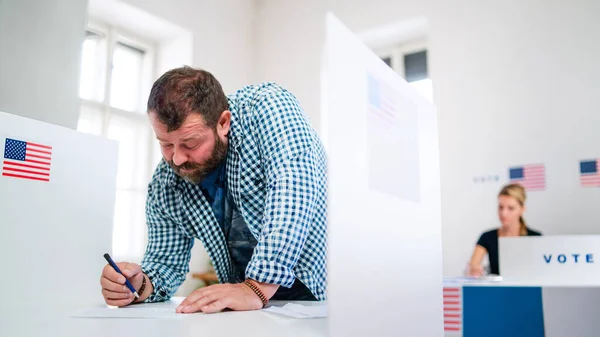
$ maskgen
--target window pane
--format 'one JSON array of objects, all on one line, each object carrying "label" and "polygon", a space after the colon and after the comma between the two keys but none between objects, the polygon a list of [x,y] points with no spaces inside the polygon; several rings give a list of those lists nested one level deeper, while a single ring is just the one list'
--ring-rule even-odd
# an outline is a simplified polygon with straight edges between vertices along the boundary
[{"label": "window pane", "polygon": [[98,135],[102,135],[102,121],[103,117],[101,108],[96,107],[84,103],[81,104],[81,109],[77,127],[77,131],[90,134]]},{"label": "window pane", "polygon": [[385,63],[390,67],[392,67],[391,62],[391,57],[383,57],[382,59],[384,62]]},{"label": "window pane", "polygon": [[94,33],[87,32],[82,48],[82,55],[80,73],[80,79],[79,96],[84,99],[99,101],[102,101],[104,89],[104,79],[103,75],[104,63],[105,38]]},{"label": "window pane", "polygon": [[114,49],[113,60],[110,102],[111,106],[128,111],[140,111],[140,94],[144,53],[143,51],[133,48],[119,42]]},{"label": "window pane", "polygon": [[119,157],[117,177],[117,188],[145,190],[150,178],[150,132],[147,121],[136,118],[128,118],[121,116],[111,115],[107,134],[108,138],[119,141]]},{"label": "window pane", "polygon": [[114,258],[116,259],[140,263],[139,262],[144,253],[146,241],[145,210],[146,192],[122,190],[118,189],[116,195],[113,234],[113,242],[112,247]]},{"label": "window pane", "polygon": [[107,135],[109,139],[117,140],[119,144],[119,149],[117,179],[117,189],[113,235],[113,253],[118,259],[138,262],[144,252],[146,235],[145,216],[145,201],[147,186],[150,179],[151,170],[150,166],[150,130],[146,120],[138,118],[132,118],[111,114]]},{"label": "window pane", "polygon": [[404,55],[405,77],[407,82],[412,82],[422,80],[428,78],[427,51],[423,51]]}]

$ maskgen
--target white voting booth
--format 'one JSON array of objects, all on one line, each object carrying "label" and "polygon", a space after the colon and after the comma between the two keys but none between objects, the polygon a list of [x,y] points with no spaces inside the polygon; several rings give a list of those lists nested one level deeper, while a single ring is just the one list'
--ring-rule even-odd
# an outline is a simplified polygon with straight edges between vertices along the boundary
[{"label": "white voting booth", "polygon": [[576,235],[566,236],[547,236],[527,237],[499,238],[499,266],[504,280],[508,282],[517,282],[523,285],[552,286],[600,286],[600,235]]},{"label": "white voting booth", "polygon": [[43,331],[45,335],[61,335],[56,323],[75,307],[98,300],[100,295],[99,278],[101,270],[105,263],[102,255],[111,250],[111,245],[117,162],[117,144],[113,141],[81,133],[62,127],[0,112],[0,151],[3,155],[2,170],[0,177],[0,220],[2,231],[0,238],[0,255],[2,259],[2,275],[0,279],[2,298],[0,305],[0,336],[40,336]]},{"label": "white voting booth", "polygon": [[332,15],[328,14],[326,22],[326,45],[325,49],[322,130],[329,158],[329,280],[330,336],[442,336],[442,274],[439,159],[436,109],[429,102],[420,96],[399,76],[366,47]]}]

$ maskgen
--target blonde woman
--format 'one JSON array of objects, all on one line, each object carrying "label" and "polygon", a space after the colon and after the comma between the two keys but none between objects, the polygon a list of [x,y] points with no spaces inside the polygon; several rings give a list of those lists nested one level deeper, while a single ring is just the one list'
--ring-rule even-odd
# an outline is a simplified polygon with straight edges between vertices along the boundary
[{"label": "blonde woman", "polygon": [[541,236],[541,233],[528,228],[523,218],[525,207],[526,194],[524,189],[521,185],[515,184],[510,184],[503,187],[498,196],[498,216],[502,227],[485,232],[481,235],[476,246],[470,262],[468,274],[471,276],[482,276],[484,273],[482,262],[486,254],[489,256],[490,274],[500,275],[498,257],[498,237],[505,237],[528,236]]}]

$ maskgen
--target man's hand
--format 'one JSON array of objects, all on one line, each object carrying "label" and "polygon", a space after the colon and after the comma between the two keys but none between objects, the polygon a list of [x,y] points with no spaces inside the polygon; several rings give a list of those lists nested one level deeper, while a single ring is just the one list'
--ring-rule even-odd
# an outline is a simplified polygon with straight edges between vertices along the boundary
[{"label": "man's hand", "polygon": [[[122,275],[116,272],[108,263],[103,269],[100,281],[103,296],[105,301],[108,305],[121,307],[131,304],[135,299],[134,295],[125,284],[125,275],[135,289],[139,289],[142,283],[144,275],[139,265],[133,263],[119,262],[117,265],[124,275]],[[150,289],[151,289],[147,283],[145,293]]]},{"label": "man's hand", "polygon": [[177,313],[192,313],[200,311],[207,313],[213,313],[221,311],[226,308],[238,311],[257,310],[262,308],[263,304],[260,298],[246,285],[241,284],[219,284],[210,286],[196,290],[189,295],[180,305],[176,310]]}]

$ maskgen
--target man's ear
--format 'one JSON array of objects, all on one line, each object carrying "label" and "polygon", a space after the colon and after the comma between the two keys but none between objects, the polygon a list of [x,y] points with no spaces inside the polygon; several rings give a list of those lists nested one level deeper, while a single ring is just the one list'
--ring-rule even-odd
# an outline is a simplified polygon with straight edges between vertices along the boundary
[{"label": "man's ear", "polygon": [[225,138],[228,134],[230,129],[231,117],[231,112],[228,110],[224,110],[226,111],[223,111],[217,123],[216,129],[217,133],[221,138]]}]

